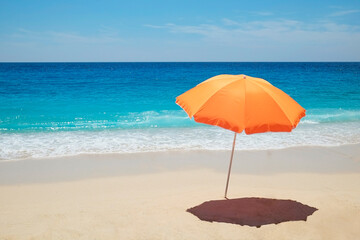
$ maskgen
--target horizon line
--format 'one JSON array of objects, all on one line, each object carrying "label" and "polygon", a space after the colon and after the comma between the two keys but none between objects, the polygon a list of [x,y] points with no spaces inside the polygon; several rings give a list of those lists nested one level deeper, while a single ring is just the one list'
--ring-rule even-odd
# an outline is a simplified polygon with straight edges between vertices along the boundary
[{"label": "horizon line", "polygon": [[7,63],[359,63],[360,61],[360,60],[356,61],[333,61],[329,60],[327,61],[0,61],[0,64]]}]

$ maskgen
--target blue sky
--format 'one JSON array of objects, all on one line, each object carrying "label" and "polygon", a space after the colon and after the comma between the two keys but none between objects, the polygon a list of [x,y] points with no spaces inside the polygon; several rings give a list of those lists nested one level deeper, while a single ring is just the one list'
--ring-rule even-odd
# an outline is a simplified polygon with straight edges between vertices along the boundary
[{"label": "blue sky", "polygon": [[0,61],[42,62],[83,61],[87,62],[100,61],[304,61],[360,61],[360,0],[316,0],[286,1],[282,0],[244,1],[196,1],[180,0],[156,1],[135,0],[129,1],[99,1],[89,0],[85,1],[49,0],[45,1],[31,0],[0,0]]}]

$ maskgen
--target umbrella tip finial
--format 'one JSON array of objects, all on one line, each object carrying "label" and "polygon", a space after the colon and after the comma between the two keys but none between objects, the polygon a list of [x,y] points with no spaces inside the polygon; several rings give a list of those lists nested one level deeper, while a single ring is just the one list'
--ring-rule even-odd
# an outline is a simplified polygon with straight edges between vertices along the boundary
[{"label": "umbrella tip finial", "polygon": [[246,79],[246,75],[243,75],[243,79]]}]

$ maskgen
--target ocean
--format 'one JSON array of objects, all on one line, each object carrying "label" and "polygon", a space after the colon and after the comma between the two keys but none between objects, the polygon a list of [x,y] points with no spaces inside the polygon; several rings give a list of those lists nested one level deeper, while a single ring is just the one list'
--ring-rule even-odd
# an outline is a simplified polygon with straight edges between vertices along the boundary
[{"label": "ocean", "polygon": [[307,110],[307,115],[291,133],[267,133],[248,135],[238,134],[236,150],[274,149],[299,146],[333,146],[360,143],[360,63],[335,63],[259,63],[227,62],[192,63],[0,63],[0,160],[11,160],[45,158],[83,154],[116,153],[126,153],[183,150],[232,150],[233,133],[227,130],[194,122],[186,114],[175,102],[176,97],[204,80],[219,74],[244,74],[265,79],[288,94]]}]

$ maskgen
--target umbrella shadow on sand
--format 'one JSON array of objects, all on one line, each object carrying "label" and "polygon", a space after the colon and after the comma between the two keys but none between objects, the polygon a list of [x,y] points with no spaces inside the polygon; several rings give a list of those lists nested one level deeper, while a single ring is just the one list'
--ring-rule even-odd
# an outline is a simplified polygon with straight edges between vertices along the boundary
[{"label": "umbrella shadow on sand", "polygon": [[317,209],[292,200],[284,200],[261,198],[240,198],[236,199],[229,199],[208,201],[187,210],[187,211],[197,216],[200,220],[212,222],[220,222],[259,227],[268,224],[276,224],[289,221],[297,221],[301,220],[306,221],[308,216],[312,215]]}]

